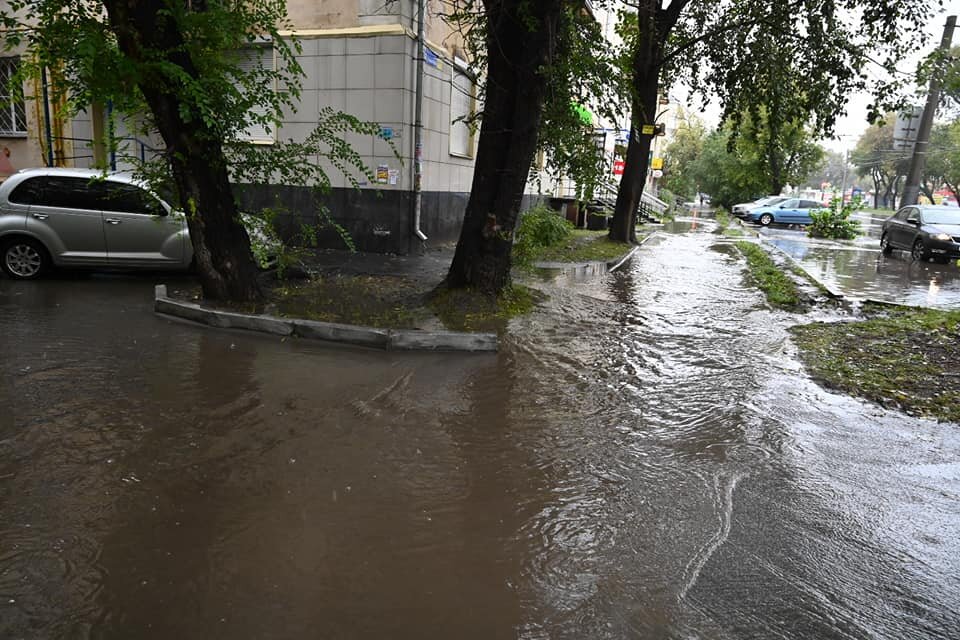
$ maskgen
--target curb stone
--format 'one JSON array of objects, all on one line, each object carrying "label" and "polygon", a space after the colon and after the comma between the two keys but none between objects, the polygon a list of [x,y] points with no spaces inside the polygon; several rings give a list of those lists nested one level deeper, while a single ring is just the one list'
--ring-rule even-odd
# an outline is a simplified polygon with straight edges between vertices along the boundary
[{"label": "curb stone", "polygon": [[614,259],[605,261],[600,260],[579,262],[557,262],[537,261],[531,265],[536,268],[549,269],[559,269],[584,266],[602,263],[606,265],[608,271],[612,272],[620,267],[630,259],[644,243],[656,234],[656,231],[646,236],[641,240],[626,253]]},{"label": "curb stone", "polygon": [[198,304],[170,299],[166,285],[155,285],[155,312],[207,325],[212,327],[240,329],[276,335],[343,343],[386,350],[411,351],[417,350],[442,351],[493,352],[498,350],[498,340],[495,333],[468,333],[437,331],[394,330],[300,319],[289,319],[272,316],[221,311],[204,307]]},{"label": "curb stone", "polygon": [[801,265],[801,263],[788,253],[779,247],[769,242],[764,241],[762,237],[758,237],[759,243],[770,247],[785,257],[798,269],[804,273],[813,281],[823,288],[832,299],[843,300],[847,297],[842,293],[831,287],[819,279],[815,277]]}]

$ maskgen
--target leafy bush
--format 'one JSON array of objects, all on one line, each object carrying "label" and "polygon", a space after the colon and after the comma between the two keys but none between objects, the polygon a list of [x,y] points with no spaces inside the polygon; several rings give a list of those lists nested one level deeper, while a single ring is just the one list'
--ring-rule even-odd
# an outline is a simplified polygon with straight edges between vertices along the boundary
[{"label": "leafy bush", "polygon": [[841,204],[840,197],[835,197],[828,208],[812,210],[810,216],[813,222],[808,227],[807,232],[809,237],[839,239],[852,239],[858,236],[860,228],[859,222],[850,218],[854,212],[863,208],[862,200],[857,198],[848,203]]},{"label": "leafy bush", "polygon": [[661,188],[658,193],[658,197],[669,206],[672,207],[676,205],[678,201],[677,196],[671,191],[665,188]]},{"label": "leafy bush", "polygon": [[515,241],[513,247],[513,258],[516,263],[521,264],[528,262],[538,248],[553,246],[562,242],[570,237],[574,228],[573,224],[562,217],[560,213],[544,205],[540,205],[525,212],[522,216],[516,232]]}]

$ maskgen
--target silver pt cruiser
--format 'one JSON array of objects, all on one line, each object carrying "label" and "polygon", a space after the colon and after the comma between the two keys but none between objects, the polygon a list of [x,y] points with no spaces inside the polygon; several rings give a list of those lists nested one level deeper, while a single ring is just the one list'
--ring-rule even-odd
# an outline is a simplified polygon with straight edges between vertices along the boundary
[{"label": "silver pt cruiser", "polygon": [[185,217],[129,175],[82,169],[45,168],[24,170],[9,177],[0,187],[0,266],[7,275],[16,279],[35,279],[51,266],[168,269],[187,270],[193,258]]}]

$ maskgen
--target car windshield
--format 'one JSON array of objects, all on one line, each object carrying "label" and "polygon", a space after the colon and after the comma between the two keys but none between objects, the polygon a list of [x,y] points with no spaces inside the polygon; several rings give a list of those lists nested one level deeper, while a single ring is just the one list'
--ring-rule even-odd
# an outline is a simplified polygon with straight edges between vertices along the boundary
[{"label": "car windshield", "polygon": [[927,209],[923,211],[923,219],[926,224],[937,224],[960,225],[960,208],[955,209]]}]

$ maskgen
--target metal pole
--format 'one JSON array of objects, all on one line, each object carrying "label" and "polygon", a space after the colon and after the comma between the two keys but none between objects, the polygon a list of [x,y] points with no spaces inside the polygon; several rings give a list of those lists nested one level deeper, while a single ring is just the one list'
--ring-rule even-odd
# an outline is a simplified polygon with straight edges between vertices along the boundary
[{"label": "metal pole", "polygon": [[110,146],[110,171],[116,171],[116,151],[115,130],[113,116],[113,107],[112,100],[108,100],[107,105],[108,133],[108,138]]},{"label": "metal pole", "polygon": [[[900,203],[900,207],[917,203],[919,195],[920,185],[925,166],[930,133],[933,120],[939,100],[940,86],[939,72],[935,71],[931,79],[928,97],[920,122],[917,133],[917,137],[911,162]],[[949,51],[951,44],[953,31],[956,25],[957,15],[947,17],[940,47],[944,52]]]},{"label": "metal pole", "polygon": [[52,126],[49,102],[49,98],[47,76],[46,68],[42,65],[41,70],[42,98],[43,102],[45,135],[47,146],[47,167],[54,167],[54,158],[52,142]]},{"label": "metal pole", "polygon": [[842,177],[840,195],[840,201],[837,210],[842,210],[843,205],[845,197],[846,181],[848,165],[848,150],[844,148],[844,156]]}]

